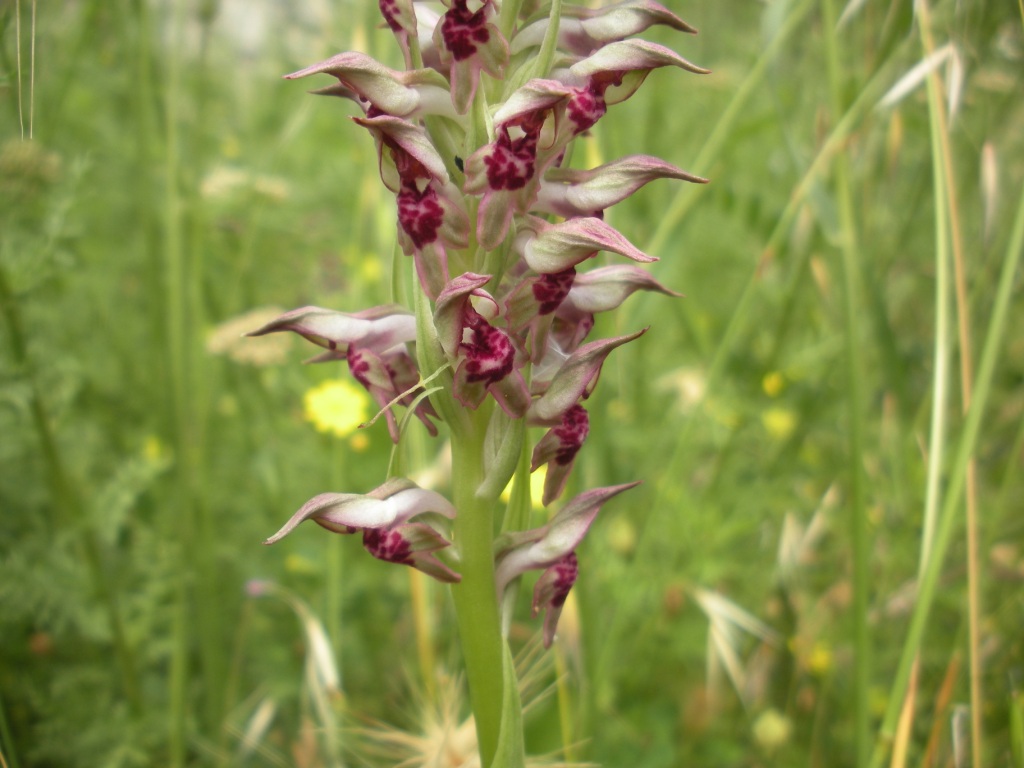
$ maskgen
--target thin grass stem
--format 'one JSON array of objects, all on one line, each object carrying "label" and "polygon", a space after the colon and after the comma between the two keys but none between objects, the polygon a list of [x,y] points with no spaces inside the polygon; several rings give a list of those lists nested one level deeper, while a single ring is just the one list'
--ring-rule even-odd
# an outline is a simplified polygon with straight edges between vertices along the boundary
[{"label": "thin grass stem", "polygon": [[919,666],[916,662],[912,671],[910,683],[899,720],[894,743],[893,757],[890,763],[890,768],[905,768],[910,741],[916,706],[917,680]]},{"label": "thin grass stem", "polygon": [[184,351],[185,326],[184,309],[184,266],[181,197],[179,187],[180,160],[179,107],[181,100],[181,43],[183,39],[184,5],[179,0],[172,5],[171,38],[167,59],[164,123],[163,128],[165,138],[163,208],[164,246],[163,250],[166,299],[166,351],[171,395],[168,399],[167,421],[174,439],[177,455],[173,501],[175,528],[171,533],[178,545],[178,562],[172,630],[172,650],[169,683],[169,764],[174,768],[181,768],[186,764],[187,746],[186,725],[188,706],[187,689],[189,674],[188,588],[191,570],[186,559],[195,519],[187,498],[187,461],[181,452],[184,446],[184,409],[186,382]]},{"label": "thin grass stem", "polygon": [[[948,399],[950,330],[949,325],[949,232],[946,207],[947,181],[939,147],[938,124],[932,108],[931,134],[932,138],[933,194],[935,225],[935,293],[936,313],[934,337],[934,363],[931,420],[926,481],[926,492],[918,577],[923,573],[931,556],[941,499],[940,491],[945,444],[946,404]],[[933,82],[929,81],[929,104],[937,97]]]},{"label": "thin grass stem", "polygon": [[22,65],[21,42],[21,0],[15,0],[15,43],[16,65],[17,91],[17,99],[20,135],[24,141],[25,135],[23,107]]},{"label": "thin grass stem", "polygon": [[933,711],[932,724],[920,764],[920,768],[930,768],[934,764],[941,736],[945,730],[949,709],[953,696],[960,669],[960,653],[955,650],[947,667],[945,675],[936,695]]},{"label": "thin grass stem", "polygon": [[[940,202],[948,207],[949,238],[953,256],[955,297],[957,314],[962,411],[965,415],[970,406],[973,384],[973,359],[970,322],[970,308],[966,283],[966,263],[956,180],[949,128],[942,96],[944,90],[939,70],[933,70],[928,76],[929,110],[936,126],[943,177],[946,182],[946,193]],[[966,514],[965,519],[966,537],[969,671],[971,708],[971,733],[972,765],[984,765],[984,737],[982,725],[982,705],[984,700],[980,651],[981,588],[978,555],[978,524],[976,463],[973,457],[968,461],[965,490]],[[918,6],[920,18],[919,30],[925,55],[931,55],[936,48],[931,29],[930,9],[927,0],[921,0]]]},{"label": "thin grass stem", "polygon": [[34,107],[35,85],[35,65],[36,43],[37,0],[32,0],[31,7],[30,52],[29,83],[29,139],[32,140],[34,133]]},{"label": "thin grass stem", "polygon": [[[849,494],[848,506],[853,560],[853,590],[854,700],[853,704],[855,755],[855,765],[864,766],[868,760],[870,745],[869,693],[871,674],[871,645],[868,621],[870,549],[862,463],[865,445],[863,424],[862,357],[858,313],[861,302],[858,275],[860,255],[852,198],[852,187],[848,153],[837,154],[835,165],[835,187],[840,219],[840,250],[843,279],[843,320],[845,343],[845,371],[847,402]],[[823,18],[828,76],[833,121],[838,121],[843,114],[842,48],[838,37],[834,0],[825,0]]]}]

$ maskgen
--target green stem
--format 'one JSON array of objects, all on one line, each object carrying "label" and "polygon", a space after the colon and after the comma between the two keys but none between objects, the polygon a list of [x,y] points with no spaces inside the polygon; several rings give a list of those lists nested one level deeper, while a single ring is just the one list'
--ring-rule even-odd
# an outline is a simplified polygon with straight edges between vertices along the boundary
[{"label": "green stem", "polygon": [[[839,153],[835,165],[835,184],[841,229],[840,240],[843,281],[843,301],[848,431],[849,497],[848,507],[853,559],[853,636],[855,653],[854,672],[854,722],[855,764],[862,767],[867,763],[871,743],[869,698],[871,650],[868,620],[870,554],[862,462],[864,446],[861,346],[857,321],[859,300],[858,273],[859,252],[852,196],[848,153]],[[843,117],[841,51],[836,26],[834,0],[825,0],[823,7],[823,22],[833,117],[837,122]]]},{"label": "green stem", "polygon": [[452,471],[454,503],[458,511],[455,523],[455,540],[459,549],[462,580],[452,590],[478,740],[482,766],[490,766],[496,753],[502,717],[503,691],[502,687],[503,641],[501,636],[493,553],[494,521],[494,499],[478,497],[476,491],[484,479],[483,449],[488,407],[482,407],[469,418],[469,428],[452,433]]},{"label": "green stem", "polygon": [[178,563],[172,626],[172,652],[169,673],[169,752],[168,761],[172,768],[184,767],[187,752],[188,682],[190,675],[189,649],[190,641],[188,601],[189,584],[192,571],[189,562],[196,520],[194,511],[189,503],[191,479],[189,473],[191,447],[186,438],[190,427],[186,418],[187,377],[186,372],[186,274],[183,241],[183,212],[179,184],[180,162],[179,108],[182,98],[180,42],[183,38],[184,6],[180,1],[172,5],[171,50],[167,60],[164,125],[165,141],[164,170],[164,232],[163,264],[166,292],[165,345],[170,393],[165,416],[175,445],[175,468],[176,480],[170,505],[175,510],[173,527],[166,532],[177,544]]}]

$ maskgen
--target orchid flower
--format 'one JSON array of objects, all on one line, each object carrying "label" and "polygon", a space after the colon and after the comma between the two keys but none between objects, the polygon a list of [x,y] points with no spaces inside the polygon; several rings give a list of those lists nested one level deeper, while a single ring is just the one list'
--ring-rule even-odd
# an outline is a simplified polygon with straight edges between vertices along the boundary
[{"label": "orchid flower", "polygon": [[378,0],[378,6],[387,26],[392,30],[404,54],[406,67],[409,70],[413,69],[413,61],[411,51],[410,39],[418,40],[418,20],[413,0]]},{"label": "orchid flower", "polygon": [[[634,94],[653,69],[669,66],[675,66],[693,73],[706,74],[710,72],[692,63],[665,46],[641,40],[622,40],[607,44],[592,54],[569,67],[568,72],[559,74],[571,85],[584,87],[608,105],[620,104]],[[578,131],[586,130],[579,126]]]},{"label": "orchid flower", "polygon": [[519,355],[509,334],[493,325],[473,306],[472,298],[477,297],[497,307],[493,297],[481,288],[490,280],[490,276],[467,273],[452,281],[438,297],[435,321],[442,347],[456,365],[453,395],[462,404],[473,409],[477,409],[490,391],[498,404],[513,418],[521,417],[529,406],[529,397],[524,378],[517,365]]},{"label": "orchid flower", "polygon": [[499,77],[508,62],[509,52],[508,45],[498,29],[491,21],[496,13],[492,0],[483,0],[478,10],[470,11],[468,0],[449,0],[448,9],[443,15],[434,35],[435,44],[442,50],[442,63],[448,63],[451,87],[451,99],[457,112],[461,114],[466,113],[477,89],[481,71],[486,72],[493,77]]},{"label": "orchid flower", "polygon": [[452,519],[456,513],[455,508],[441,494],[421,488],[411,481],[395,477],[365,495],[345,493],[328,493],[317,495],[301,507],[280,530],[263,543],[270,545],[285,537],[304,521],[312,520],[325,529],[342,534],[363,533],[364,547],[375,557],[389,562],[409,565],[442,581],[453,583],[459,581],[459,576],[432,553],[452,544],[428,522],[409,522],[412,518],[433,514]]},{"label": "orchid flower", "polygon": [[[566,412],[580,400],[588,398],[597,383],[604,361],[614,349],[638,338],[646,332],[646,328],[632,334],[588,343],[578,348],[561,363],[549,381],[542,378],[547,359],[541,361],[537,375],[531,383],[533,394],[542,393],[531,405],[528,416],[532,423],[545,425],[559,423]],[[559,350],[553,350],[553,357],[560,358]]]},{"label": "orchid flower", "polygon": [[535,207],[539,211],[555,214],[567,218],[591,216],[601,218],[604,210],[626,199],[647,183],[660,178],[680,179],[696,183],[707,183],[706,179],[688,173],[658,158],[640,155],[623,158],[590,170],[552,168],[546,173],[541,185]]},{"label": "orchid flower", "polygon": [[[654,25],[664,25],[683,32],[694,34],[696,30],[663,6],[651,0],[625,0],[598,9],[581,6],[563,6],[558,31],[558,44],[560,49],[570,54],[585,57],[609,42],[615,42],[642,32]],[[522,28],[513,40],[512,50],[513,54],[541,45],[551,22],[549,18],[542,18]]]},{"label": "orchid flower", "polygon": [[562,606],[577,574],[576,549],[582,541],[604,503],[620,493],[636,486],[638,482],[625,484],[595,489],[577,495],[560,510],[547,525],[536,529],[506,535],[496,543],[496,579],[499,596],[503,594],[511,582],[529,570],[546,569],[535,588],[533,606],[534,616],[542,608],[547,611],[544,627],[545,648],[551,645]]},{"label": "orchid flower", "polygon": [[549,117],[556,122],[572,90],[561,83],[553,80],[534,79],[515,92],[494,115],[496,138],[469,157],[465,163],[466,181],[463,190],[468,194],[481,196],[477,227],[477,238],[485,248],[492,249],[505,238],[514,213],[526,213],[536,196],[540,173],[561,155],[562,150],[552,145],[553,135],[542,135]]},{"label": "orchid flower", "polygon": [[637,262],[648,263],[658,260],[636,248],[615,229],[596,217],[583,217],[571,219],[557,224],[550,224],[536,217],[532,217],[524,223],[524,229],[516,238],[515,247],[529,267],[539,273],[557,273],[577,265],[600,251],[616,253]]},{"label": "orchid flower", "polygon": [[284,79],[296,79],[322,73],[333,75],[342,86],[357,95],[358,99],[369,105],[369,112],[400,117],[415,117],[432,114],[454,117],[447,82],[439,73],[430,69],[403,71],[393,70],[381,64],[371,57],[357,52],[346,52],[288,75]]},{"label": "orchid flower", "polygon": [[404,406],[411,406],[419,399],[413,411],[433,437],[439,432],[430,418],[437,418],[437,414],[429,400],[419,398],[423,388],[419,386],[419,373],[415,362],[404,349],[390,351],[382,355],[376,354],[373,350],[364,348],[350,348],[346,358],[350,372],[357,381],[363,385],[384,413],[392,441],[398,444],[400,435],[397,419],[390,406],[394,402]]},{"label": "orchid flower", "polygon": [[544,464],[548,465],[543,492],[542,502],[545,507],[559,497],[563,491],[577,454],[589,432],[589,418],[586,410],[581,405],[577,404],[570,407],[562,416],[561,423],[549,430],[533,449],[530,469],[532,473]]},{"label": "orchid flower", "polygon": [[385,305],[354,313],[344,313],[313,306],[303,307],[286,313],[246,335],[253,337],[284,331],[294,332],[317,345],[340,354],[342,359],[351,345],[382,352],[416,339],[415,319],[411,312],[397,305]]},{"label": "orchid flower", "polygon": [[[315,307],[304,307],[287,313],[247,335],[257,336],[284,331],[294,332],[327,350],[308,362],[347,361],[350,372],[367,390],[380,407],[384,408],[390,436],[396,444],[400,437],[396,418],[388,406],[396,400],[403,405],[409,406],[417,399],[419,375],[416,365],[405,346],[416,338],[415,317],[399,306],[387,305],[351,314]],[[432,435],[437,435],[437,429],[430,419],[438,416],[428,400],[420,400],[414,411]]]},{"label": "orchid flower", "polygon": [[555,311],[555,337],[564,348],[576,349],[593,327],[596,313],[611,311],[621,306],[625,299],[637,291],[651,291],[674,297],[682,295],[665,287],[644,270],[633,265],[615,265],[591,270],[575,279],[568,294]]},{"label": "orchid flower", "polygon": [[399,241],[405,253],[414,255],[418,277],[430,297],[435,299],[448,279],[447,252],[467,247],[469,220],[459,191],[450,181],[444,162],[432,145],[426,132],[420,127],[398,118],[381,116],[374,118],[355,118],[356,122],[369,130],[376,139],[382,181],[396,196]]}]

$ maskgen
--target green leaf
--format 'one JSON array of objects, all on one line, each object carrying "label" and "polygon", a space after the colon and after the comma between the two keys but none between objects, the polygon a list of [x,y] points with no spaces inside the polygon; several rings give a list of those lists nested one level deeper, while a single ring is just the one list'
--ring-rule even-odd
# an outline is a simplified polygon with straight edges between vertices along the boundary
[{"label": "green leaf", "polygon": [[511,419],[501,408],[493,410],[486,433],[484,448],[484,464],[485,478],[476,491],[478,497],[482,499],[497,499],[512,478],[522,453],[525,431],[525,419]]}]

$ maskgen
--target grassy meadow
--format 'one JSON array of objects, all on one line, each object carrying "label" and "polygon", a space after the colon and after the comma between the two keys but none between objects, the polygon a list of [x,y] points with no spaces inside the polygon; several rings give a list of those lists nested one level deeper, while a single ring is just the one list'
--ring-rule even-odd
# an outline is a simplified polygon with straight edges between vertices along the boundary
[{"label": "grassy meadow", "polygon": [[[713,72],[705,76],[660,70],[581,141],[572,164],[588,168],[631,153],[653,154],[712,181],[701,186],[658,180],[606,215],[638,247],[662,259],[650,271],[684,298],[639,293],[597,324],[594,339],[651,326],[645,337],[613,353],[588,408],[593,423],[568,491],[643,479],[643,484],[605,508],[579,553],[580,575],[551,653],[537,652],[539,627],[523,597],[511,632],[529,681],[527,745],[538,756],[617,768],[781,766],[1024,766],[1024,318],[1019,261],[1024,249],[1024,8],[1016,2],[779,0],[662,0],[701,34],[645,33]],[[356,541],[304,527],[274,548],[260,545],[308,498],[325,490],[364,492],[383,482],[391,461],[445,489],[442,445],[416,424],[395,456],[383,421],[352,431],[374,413],[340,365],[301,366],[312,348],[278,338],[240,339],[278,312],[307,304],[352,311],[391,301],[409,264],[396,247],[394,198],[381,186],[371,137],[351,122],[352,104],[307,95],[324,81],[285,82],[279,76],[351,48],[399,66],[399,53],[373,2],[6,1],[0,9],[0,764],[12,768],[174,766],[449,766],[423,756],[466,716],[449,591],[414,572],[369,559]]]}]

